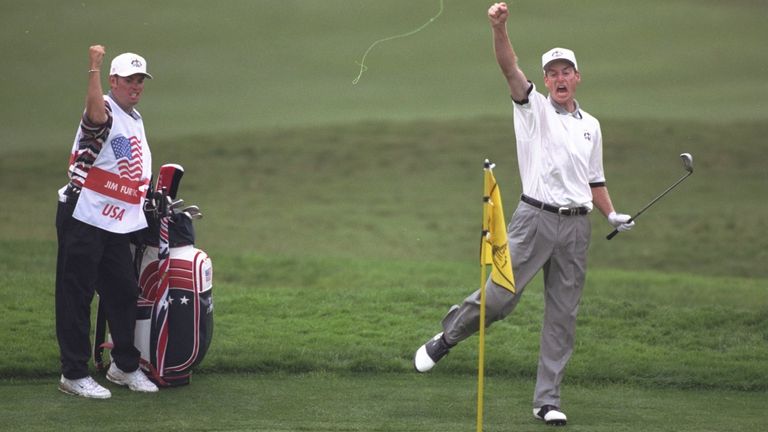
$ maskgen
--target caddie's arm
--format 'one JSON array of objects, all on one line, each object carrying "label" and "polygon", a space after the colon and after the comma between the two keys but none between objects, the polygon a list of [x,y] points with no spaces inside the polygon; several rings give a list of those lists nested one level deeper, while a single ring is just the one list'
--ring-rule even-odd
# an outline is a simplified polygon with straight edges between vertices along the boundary
[{"label": "caddie's arm", "polygon": [[506,3],[495,3],[488,9],[488,16],[493,33],[493,40],[496,59],[507,82],[511,93],[512,99],[519,102],[527,99],[530,85],[525,75],[519,67],[517,62],[517,58],[509,38],[506,25],[509,14]]},{"label": "caddie's arm", "polygon": [[103,96],[100,71],[105,53],[105,48],[99,44],[89,47],[90,68],[88,73],[89,77],[86,99],[85,115],[88,120],[95,125],[100,125],[105,124],[108,120],[108,115]]}]

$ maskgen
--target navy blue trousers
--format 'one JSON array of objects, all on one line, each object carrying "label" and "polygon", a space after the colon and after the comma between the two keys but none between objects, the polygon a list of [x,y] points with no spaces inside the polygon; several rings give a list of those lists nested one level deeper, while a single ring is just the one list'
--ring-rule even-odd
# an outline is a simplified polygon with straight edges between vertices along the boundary
[{"label": "navy blue trousers", "polygon": [[111,354],[114,361],[120,369],[126,372],[135,371],[139,365],[139,352],[134,345],[134,331],[136,319],[136,303],[139,293],[139,289],[133,265],[129,234],[116,234],[84,223],[72,217],[77,200],[71,198],[65,203],[59,202],[56,217],[58,244],[55,296],[56,322],[56,333],[60,349],[61,371],[66,379],[80,379],[89,375],[88,364],[92,351],[90,338],[91,326],[91,304],[95,293],[98,293],[103,304],[111,337],[114,344]]}]

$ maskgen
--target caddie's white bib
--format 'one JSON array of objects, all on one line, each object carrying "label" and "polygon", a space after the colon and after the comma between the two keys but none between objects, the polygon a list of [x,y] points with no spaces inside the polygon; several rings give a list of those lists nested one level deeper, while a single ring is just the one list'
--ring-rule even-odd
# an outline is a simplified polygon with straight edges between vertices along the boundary
[{"label": "caddie's white bib", "polygon": [[[113,123],[108,137],[89,171],[80,193],[73,217],[85,223],[116,233],[129,233],[145,228],[147,224],[142,207],[151,177],[151,155],[145,134],[141,116],[134,110],[134,117],[124,111],[106,94],[104,98],[112,108]],[[79,130],[74,142],[76,147],[80,137]]]}]

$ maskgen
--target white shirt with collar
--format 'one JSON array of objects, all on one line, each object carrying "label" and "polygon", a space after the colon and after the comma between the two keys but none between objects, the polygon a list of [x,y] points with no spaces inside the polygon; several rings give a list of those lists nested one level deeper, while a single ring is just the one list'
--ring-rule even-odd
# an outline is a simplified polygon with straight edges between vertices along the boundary
[{"label": "white shirt with collar", "polygon": [[590,184],[599,184],[605,182],[602,160],[602,136],[599,121],[576,105],[576,109],[572,114],[537,91],[535,85],[531,84],[531,89],[527,100],[522,103],[514,102],[514,124],[519,168],[524,194],[545,203],[559,207],[585,207],[592,209],[592,196]]}]

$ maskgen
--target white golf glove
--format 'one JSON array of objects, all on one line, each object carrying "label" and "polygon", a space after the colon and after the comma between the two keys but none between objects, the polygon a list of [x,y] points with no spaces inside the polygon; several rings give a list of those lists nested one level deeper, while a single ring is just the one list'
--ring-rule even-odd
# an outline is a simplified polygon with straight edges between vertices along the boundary
[{"label": "white golf glove", "polygon": [[630,230],[635,225],[634,221],[627,223],[632,217],[629,215],[616,213],[615,211],[608,214],[608,221],[616,230],[620,232],[624,232]]}]

